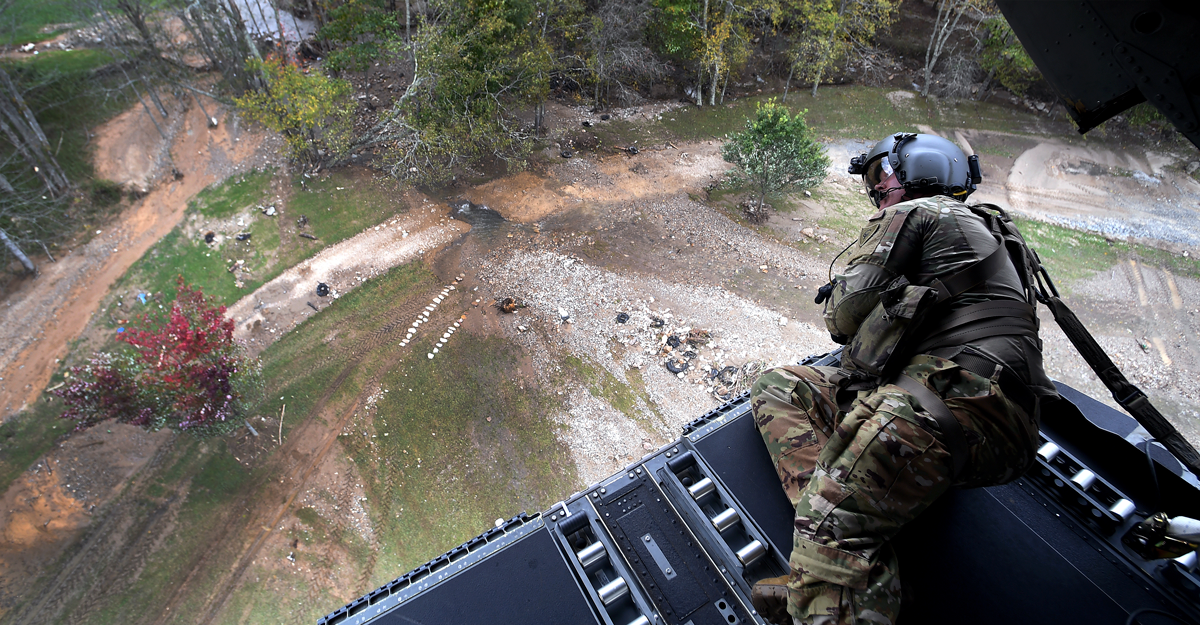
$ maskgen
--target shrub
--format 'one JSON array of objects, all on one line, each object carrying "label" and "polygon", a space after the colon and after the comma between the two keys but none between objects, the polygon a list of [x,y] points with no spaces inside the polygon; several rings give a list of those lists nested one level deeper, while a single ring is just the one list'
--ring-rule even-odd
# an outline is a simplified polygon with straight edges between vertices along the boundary
[{"label": "shrub", "polygon": [[722,147],[722,158],[738,167],[734,177],[752,186],[757,193],[756,208],[747,212],[750,217],[764,221],[764,200],[768,194],[787,189],[805,189],[813,187],[824,181],[830,161],[804,121],[803,112],[791,116],[786,107],[771,99],[758,105],[755,117],[747,120],[745,130],[732,135]]},{"label": "shrub", "polygon": [[163,315],[142,314],[132,328],[118,330],[118,342],[124,344],[112,353],[96,353],[86,366],[71,368],[69,384],[54,392],[65,400],[67,407],[61,418],[77,421],[78,431],[108,420],[115,420],[154,430],[168,427],[202,436],[225,434],[238,426],[247,406],[261,392],[261,373],[257,361],[248,358],[233,340],[233,321],[224,318],[225,307],[212,305],[200,290],[184,283],[181,276],[178,281],[176,300]]}]

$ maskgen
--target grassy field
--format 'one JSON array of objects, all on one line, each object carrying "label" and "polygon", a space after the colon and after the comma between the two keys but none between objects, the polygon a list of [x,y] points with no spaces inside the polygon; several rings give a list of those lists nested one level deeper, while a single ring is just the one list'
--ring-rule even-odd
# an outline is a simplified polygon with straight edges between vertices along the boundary
[{"label": "grassy field", "polygon": [[[297,566],[319,569],[331,567],[327,546],[343,552],[369,584],[351,589],[298,589],[271,564],[253,568],[246,578],[262,580],[241,588],[230,601],[226,614],[249,614],[249,622],[274,622],[279,615],[258,607],[264,592],[278,599],[299,622],[315,620],[355,594],[389,580],[490,526],[493,519],[542,508],[569,493],[575,482],[573,467],[556,436],[557,426],[547,417],[559,407],[558,398],[521,379],[521,349],[503,340],[458,332],[432,362],[424,356],[430,345],[420,342],[403,349],[383,337],[367,351],[338,389],[329,384],[346,365],[348,356],[326,358],[325,338],[336,333],[336,344],[357,344],[360,338],[375,336],[396,303],[437,285],[420,264],[409,264],[358,287],[267,350],[263,356],[269,399],[261,412],[270,413],[286,402],[288,415],[297,414],[294,424],[310,417],[316,401],[332,390],[324,415],[336,414],[368,392],[376,399],[362,402],[338,440],[365,492],[374,538],[369,544],[360,533],[347,529],[346,521],[304,506],[293,511],[300,527],[286,538],[311,548],[296,549]],[[274,563],[288,553],[272,553],[263,559]]]},{"label": "grassy field", "polygon": [[[1044,131],[1028,113],[997,104],[978,102],[953,102],[915,97],[894,103],[887,98],[888,89],[857,86],[827,86],[820,89],[815,98],[807,91],[790,93],[785,104],[794,112],[806,111],[805,119],[821,141],[835,141],[853,139],[876,140],[898,130],[915,131],[918,123],[949,132],[958,127],[1029,134]],[[690,104],[664,114],[661,119],[638,123],[622,120],[600,123],[593,129],[605,145],[625,146],[637,141],[641,144],[723,138],[726,134],[744,129],[745,120],[753,115],[758,103],[773,98],[780,100],[780,95],[759,95],[727,100],[725,104],[700,107]]]},{"label": "grassy field", "polygon": [[77,3],[66,0],[15,0],[9,3],[2,16],[7,27],[0,28],[0,43],[15,45],[46,40],[63,31],[73,21],[79,18],[79,7]]},{"label": "grassy field", "polygon": [[[287,209],[272,218],[265,215],[256,207],[271,204],[271,185],[280,174],[273,171],[257,171],[224,181],[201,192],[190,204],[183,223],[151,248],[115,286],[114,294],[127,299],[141,292],[163,294],[167,301],[173,299],[176,276],[180,275],[222,304],[229,305],[296,264],[388,217],[408,209],[385,187],[345,171],[339,171],[301,184],[299,177],[277,181],[291,189]],[[237,260],[243,260],[251,275],[238,287],[228,268]],[[308,216],[308,225],[302,231],[318,237],[316,241],[297,236],[296,219],[301,215]],[[211,230],[218,230],[226,238],[219,246],[206,244],[202,235]],[[236,241],[234,235],[243,232],[251,234],[247,241]],[[240,217],[245,224],[238,226],[235,220]]]}]

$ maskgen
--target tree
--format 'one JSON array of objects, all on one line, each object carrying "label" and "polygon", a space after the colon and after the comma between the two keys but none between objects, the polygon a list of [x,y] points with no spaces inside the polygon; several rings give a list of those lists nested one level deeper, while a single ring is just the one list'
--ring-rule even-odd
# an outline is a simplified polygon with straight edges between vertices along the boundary
[{"label": "tree", "polygon": [[38,121],[27,104],[20,90],[4,69],[0,67],[0,131],[16,151],[41,180],[49,197],[59,197],[67,191],[70,185],[66,177],[54,156],[49,143]]},{"label": "tree", "polygon": [[830,162],[822,147],[814,138],[803,117],[806,111],[791,116],[786,107],[775,102],[773,98],[758,105],[755,117],[747,120],[745,130],[735,134],[723,145],[721,150],[724,160],[739,168],[739,175],[757,191],[756,214],[762,217],[766,215],[763,204],[766,195],[786,189],[807,189],[824,182]]},{"label": "tree", "polygon": [[234,321],[224,318],[225,307],[211,304],[199,289],[193,289],[179,277],[175,300],[164,315],[141,315],[136,326],[118,334],[118,342],[125,345],[112,353],[95,353],[88,365],[71,368],[68,384],[53,392],[64,399],[67,408],[61,418],[77,421],[78,431],[108,420],[115,420],[154,430],[168,427],[202,436],[225,434],[238,426],[249,404],[258,399],[261,392],[261,376],[258,363],[246,357],[239,346],[233,342]]},{"label": "tree", "polygon": [[380,0],[351,0],[329,11],[328,20],[317,33],[318,38],[326,42],[332,48],[326,56],[324,68],[336,73],[344,70],[363,71],[374,61],[386,53],[397,51],[402,43],[400,39],[400,25],[396,15],[385,10]]},{"label": "tree", "polygon": [[924,73],[924,81],[921,88],[921,96],[928,96],[934,68],[944,51],[951,37],[960,27],[963,16],[968,16],[968,21],[973,27],[986,17],[981,7],[980,0],[937,0],[938,11],[930,37],[925,56]]},{"label": "tree", "polygon": [[287,144],[290,157],[301,162],[317,163],[335,161],[346,153],[352,140],[354,106],[350,98],[352,89],[346,81],[328,77],[319,72],[305,73],[277,58],[260,61],[252,59],[247,63],[250,70],[266,77],[266,88],[260,91],[251,91],[234,100],[240,111],[250,119],[258,122],[283,135]]},{"label": "tree", "polygon": [[556,60],[544,34],[547,26],[530,0],[444,0],[430,3],[435,16],[414,37],[415,64],[414,80],[392,111],[364,141],[383,142],[391,144],[387,158],[392,175],[426,184],[449,180],[456,167],[485,158],[500,160],[512,169],[523,168],[530,134],[516,113],[538,108],[548,95],[550,75]]},{"label": "tree", "polygon": [[792,74],[798,70],[800,79],[812,83],[812,96],[816,95],[821,79],[834,65],[856,46],[865,48],[880,30],[887,28],[895,19],[899,0],[788,0],[784,6],[784,19],[798,25],[798,34],[793,40],[791,50]]},{"label": "tree", "polygon": [[650,0],[613,0],[601,4],[587,22],[582,39],[586,53],[585,66],[593,81],[593,99],[596,106],[600,106],[603,92],[606,96],[614,85],[619,89],[619,96],[623,101],[631,90],[626,83],[636,83],[643,80],[654,80],[664,76],[666,67],[645,43],[645,30],[650,18],[652,6]]},{"label": "tree", "polygon": [[982,22],[985,32],[980,61],[981,66],[989,73],[989,84],[992,78],[1015,95],[1023,95],[1030,85],[1041,78],[1041,74],[1002,14],[997,14]]}]

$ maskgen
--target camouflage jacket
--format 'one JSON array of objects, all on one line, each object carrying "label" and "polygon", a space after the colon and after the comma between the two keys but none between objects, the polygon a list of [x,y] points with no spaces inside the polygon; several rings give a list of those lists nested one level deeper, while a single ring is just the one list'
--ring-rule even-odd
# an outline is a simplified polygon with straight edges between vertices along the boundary
[{"label": "camouflage jacket", "polygon": [[[834,289],[825,304],[824,317],[829,331],[836,337],[853,337],[860,324],[880,302],[880,294],[896,277],[905,276],[913,285],[929,285],[932,281],[949,277],[987,256],[997,248],[998,243],[984,220],[961,202],[948,196],[936,196],[899,203],[872,216],[856,241],[846,252],[847,264],[842,272],[834,275]],[[1040,395],[1055,394],[1055,389],[1043,370],[1040,346],[1034,338],[1016,336],[997,336],[977,340],[952,350],[941,350],[937,355],[950,358],[968,346],[997,362],[1007,365],[1028,384],[1033,392]],[[1016,269],[1008,262],[1002,269],[983,283],[950,300],[940,310],[944,313],[985,301],[1008,299],[1030,303]]]}]

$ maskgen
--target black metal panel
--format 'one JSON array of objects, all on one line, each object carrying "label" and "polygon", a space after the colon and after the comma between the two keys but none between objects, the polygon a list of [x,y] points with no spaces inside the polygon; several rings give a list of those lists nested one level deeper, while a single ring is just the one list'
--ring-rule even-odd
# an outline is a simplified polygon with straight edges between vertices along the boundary
[{"label": "black metal panel", "polygon": [[1149,0],[1046,2],[1023,0],[996,0],[998,5],[1034,62],[1059,95],[1083,133],[1140,101],[1149,101],[1196,145],[1200,148],[1200,66],[1194,62],[1194,37],[1200,25],[1200,4],[1192,0]]},{"label": "black metal panel", "polygon": [[[730,587],[692,536],[686,525],[675,512],[647,475],[644,473],[592,502],[625,559],[632,568],[662,617],[670,625],[734,625],[746,622],[750,617],[741,608]],[[734,615],[734,621],[727,620],[729,613]]]},{"label": "black metal panel", "polygon": [[599,623],[589,602],[582,593],[548,529],[543,527],[460,573],[373,620],[373,625],[405,625],[443,623],[499,624],[534,623],[557,625],[564,623]]},{"label": "black metal panel", "polygon": [[1025,494],[1007,487],[954,491],[932,506],[919,521],[911,524],[892,542],[900,559],[905,598],[900,624],[1003,623],[1080,623],[1121,625],[1128,614],[1109,595],[1110,590],[1097,586],[1085,574],[1095,562],[1076,562],[1063,557],[1063,549],[1078,557],[1077,537],[1046,513],[1026,505],[1020,511],[1033,516],[1017,516],[1009,506],[1017,499],[1028,499]]}]

